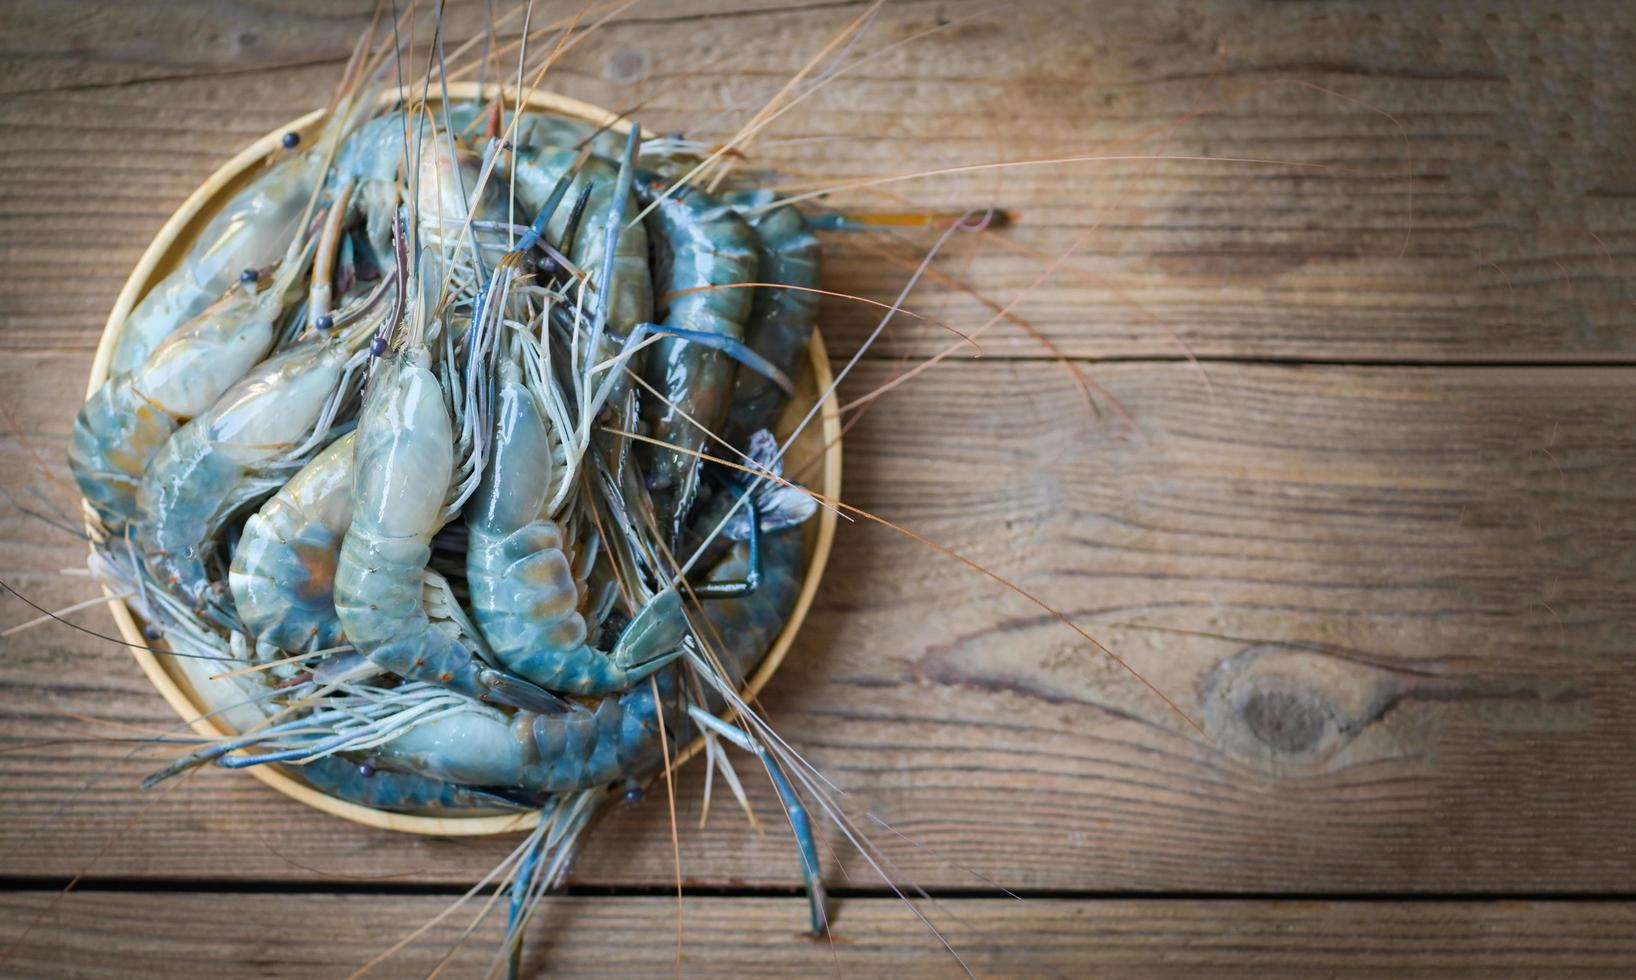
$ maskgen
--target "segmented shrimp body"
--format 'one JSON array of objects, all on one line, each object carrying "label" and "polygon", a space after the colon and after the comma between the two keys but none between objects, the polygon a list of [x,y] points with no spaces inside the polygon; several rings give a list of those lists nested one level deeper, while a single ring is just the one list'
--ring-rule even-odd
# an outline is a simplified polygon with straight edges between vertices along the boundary
[{"label": "segmented shrimp body", "polygon": [[[816,289],[821,281],[820,244],[797,209],[786,205],[764,210],[753,210],[775,199],[770,190],[735,191],[723,196],[730,206],[741,210],[756,237],[760,281],[770,285],[755,288],[745,332],[747,346],[785,374],[793,376],[810,340],[820,303]],[[764,374],[742,370],[736,373],[733,396],[723,437],[740,446],[753,432],[771,427],[788,396]]]},{"label": "segmented shrimp body", "polygon": [[108,530],[118,533],[135,514],[138,486],[149,464],[179,426],[210,408],[220,396],[270,351],[292,298],[302,263],[284,265],[271,288],[257,293],[246,284],[234,289],[164,341],[135,371],[111,378],[91,396],[75,418],[68,457],[78,485]]},{"label": "segmented shrimp body", "polygon": [[334,605],[333,586],[340,543],[351,521],[354,434],[349,432],[330,444],[295,475],[247,521],[233,557],[227,581],[241,622],[254,637],[290,652],[330,649],[341,642],[341,626]]},{"label": "segmented shrimp body", "polygon": [[677,593],[667,589],[639,611],[608,654],[586,644],[586,621],[579,609],[581,582],[570,564],[563,526],[548,513],[552,456],[546,421],[510,361],[503,365],[491,465],[465,513],[468,532],[467,571],[472,616],[499,662],[512,672],[548,690],[578,694],[598,694],[623,691],[671,661],[687,630]]},{"label": "segmented shrimp body", "polygon": [[[411,729],[376,751],[385,764],[445,780],[489,787],[513,787],[535,792],[564,792],[614,782],[640,783],[664,766],[663,744],[676,749],[688,736],[686,717],[675,705],[679,678],[672,665],[621,695],[605,697],[592,708],[573,703],[565,713],[550,714],[522,711],[510,715],[478,705]],[[800,533],[792,531],[766,536],[762,543],[762,585],[749,595],[706,606],[710,628],[703,634],[710,653],[728,677],[742,678],[766,650],[790,614],[799,592],[802,549]],[[742,544],[710,574],[711,581],[741,579],[748,567],[748,553]]]},{"label": "segmented shrimp body", "polygon": [[223,297],[247,269],[259,269],[278,261],[295,235],[304,210],[324,171],[320,160],[313,154],[302,154],[281,160],[255,179],[211,220],[175,271],[157,283],[135,307],[119,335],[111,356],[109,375],[113,379],[140,369],[164,339]]},{"label": "segmented shrimp body", "polygon": [[[662,302],[664,326],[741,341],[751,304],[750,290],[741,288],[711,289],[715,286],[738,286],[755,281],[757,270],[756,240],[753,233],[733,209],[700,190],[689,186],[662,199],[649,216],[661,256],[657,278],[670,298]],[[643,415],[654,439],[692,452],[646,447],[648,485],[661,528],[676,538],[697,490],[698,453],[710,446],[709,434],[719,430],[731,402],[736,365],[724,352],[669,335],[657,343],[646,361],[646,379],[661,395],[644,403]],[[650,174],[637,180],[639,195],[652,201],[665,184]]]},{"label": "segmented shrimp body", "polygon": [[432,372],[430,351],[424,346],[413,346],[380,365],[369,385],[354,445],[354,489],[351,521],[341,543],[334,581],[335,608],[346,640],[378,667],[409,680],[425,681],[477,699],[492,694],[492,681],[485,678],[486,667],[458,637],[432,623],[421,595],[433,537],[443,524],[442,513],[454,472],[452,425],[439,382]]}]

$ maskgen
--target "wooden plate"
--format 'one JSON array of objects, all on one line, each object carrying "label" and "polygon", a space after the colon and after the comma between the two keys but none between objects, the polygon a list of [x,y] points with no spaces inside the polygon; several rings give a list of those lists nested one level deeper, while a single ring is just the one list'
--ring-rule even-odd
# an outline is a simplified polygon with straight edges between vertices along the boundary
[{"label": "wooden plate", "polygon": [[[136,265],[117,298],[95,355],[87,388],[88,397],[105,382],[114,343],[135,303],[174,267],[209,220],[255,174],[258,164],[281,149],[282,134],[294,130],[306,138],[315,134],[321,113],[316,111],[262,137],[210,176],[167,221]],[[250,767],[249,774],[275,789],[314,808],[371,827],[442,836],[483,835],[531,828],[538,822],[536,813],[437,817],[409,815],[378,810],[331,797],[270,766]],[[224,722],[205,716],[207,709],[173,658],[154,655],[128,605],[118,601],[109,603],[116,624],[145,674],[168,702],[200,735],[215,738],[234,734]],[[834,510],[821,508],[805,528],[810,557],[801,592],[788,623],[741,691],[746,701],[755,697],[780,665],[807,613],[831,550],[837,517]],[[809,425],[786,455],[792,472],[821,454],[822,460],[805,473],[803,478],[831,499],[840,497],[841,453],[839,409],[833,393],[823,402],[818,425]],[[797,394],[774,431],[786,437],[819,394],[829,389],[833,376],[821,338],[815,330],[809,349],[807,363],[796,380]],[[628,132],[631,122],[594,106],[550,93],[535,92],[525,101],[528,107],[590,122],[622,134]],[[480,93],[475,83],[453,83],[448,86],[451,99],[467,100]],[[702,744],[697,739],[681,753],[678,763],[692,756]],[[384,94],[383,105],[395,101],[395,93]]]}]

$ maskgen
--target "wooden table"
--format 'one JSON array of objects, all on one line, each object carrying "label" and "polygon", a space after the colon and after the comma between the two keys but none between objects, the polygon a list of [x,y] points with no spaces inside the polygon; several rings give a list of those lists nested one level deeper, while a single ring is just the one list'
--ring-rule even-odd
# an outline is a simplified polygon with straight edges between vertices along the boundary
[{"label": "wooden table", "polygon": [[[886,527],[844,524],[814,615],[764,702],[781,730],[865,810],[905,835],[875,834],[965,963],[978,975],[1616,973],[1636,968],[1636,672],[1636,70],[1629,8],[1584,4],[1021,4],[987,9],[942,0],[888,5],[848,57],[882,50],[778,119],[744,161],[805,185],[999,161],[1117,158],[966,171],[837,195],[852,210],[1004,208],[1008,227],[952,236],[908,307],[980,338],[876,400],[847,437],[846,497],[989,569],[1066,614],[1177,703],[1182,714],[1020,593]],[[136,787],[152,756],[130,741],[176,722],[122,649],[84,633],[49,625],[0,640],[0,972],[59,975],[344,975],[427,919],[482,875],[516,840],[438,840],[368,831],[301,808],[243,777],[212,770],[150,793]],[[6,584],[50,609],[88,598],[81,543],[57,525],[76,508],[62,450],[104,316],[129,267],[164,219],[203,177],[250,139],[323,102],[371,2],[95,3],[13,0],[0,14],[0,486],[0,565]],[[763,779],[750,780],[764,836],[720,800],[701,828],[702,766],[676,781],[686,974],[949,975],[959,966],[850,850],[827,858],[837,915],[835,945],[804,941],[796,862]],[[655,0],[625,12],[563,58],[551,85],[691,136],[725,139],[863,4]],[[608,819],[530,938],[530,963],[572,972],[669,973],[678,968],[671,821],[662,797]],[[828,287],[891,303],[938,231],[825,234]],[[843,387],[849,402],[950,345],[947,331],[900,316]],[[880,309],[836,299],[822,319],[835,358],[849,357],[879,321]],[[458,915],[408,945],[383,975],[427,973],[465,925]],[[451,967],[481,973],[499,926],[490,922]],[[484,5],[453,7],[449,36],[471,36]],[[10,594],[0,604],[7,626],[35,614]],[[108,632],[107,613],[93,607],[67,618]]]}]

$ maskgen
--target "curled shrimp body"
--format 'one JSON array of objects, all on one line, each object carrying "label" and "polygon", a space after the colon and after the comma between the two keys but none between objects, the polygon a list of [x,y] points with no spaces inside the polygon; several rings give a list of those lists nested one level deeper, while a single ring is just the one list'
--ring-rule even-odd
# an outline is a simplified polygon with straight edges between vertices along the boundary
[{"label": "curled shrimp body", "polygon": [[[617,169],[598,157],[588,157],[581,161],[577,152],[552,146],[532,144],[536,149],[519,152],[513,166],[518,201],[530,214],[540,211],[565,173],[574,175],[563,200],[575,200],[586,194],[584,214],[570,241],[562,240],[569,230],[570,208],[558,207],[545,227],[548,238],[561,244],[571,262],[588,273],[599,274],[602,269],[608,224],[616,219],[612,212],[617,186]],[[608,328],[622,335],[652,318],[653,300],[646,229],[640,224],[623,228],[616,243],[611,284],[594,284],[610,296]]]},{"label": "curled shrimp body", "polygon": [[[665,283],[670,299],[662,302],[665,326],[741,341],[751,302],[749,289],[711,289],[707,287],[754,282],[758,264],[754,234],[734,210],[698,189],[689,186],[663,199],[649,217],[660,247],[660,270],[655,280]],[[644,403],[644,416],[655,439],[699,452],[724,420],[732,397],[736,364],[725,353],[669,335],[660,340],[648,356],[645,373],[649,384],[664,396]],[[648,454],[648,483],[659,525],[674,540],[696,493],[698,455],[666,449],[653,449]],[[652,175],[640,175],[637,184],[639,195],[651,201],[665,183]]]},{"label": "curled shrimp body", "polygon": [[238,286],[164,341],[135,371],[111,378],[89,398],[75,418],[69,449],[70,465],[81,490],[108,530],[118,533],[135,514],[138,484],[150,463],[178,426],[205,411],[272,348],[302,263],[286,264],[272,288],[255,294]]},{"label": "curled shrimp body", "polygon": [[133,310],[120,333],[111,357],[109,377],[118,377],[139,369],[166,338],[223,296],[245,270],[270,265],[285,253],[323,171],[320,160],[311,153],[279,161],[233,198],[205,228],[178,267],[151,290]]},{"label": "curled shrimp body", "polygon": [[563,527],[548,515],[548,494],[551,486],[552,452],[546,421],[510,361],[502,365],[493,453],[488,471],[465,511],[468,532],[467,575],[472,616],[501,666],[547,690],[578,694],[600,694],[625,690],[671,661],[687,630],[677,594],[668,589],[649,602],[623,631],[610,654],[588,646],[586,621],[578,608],[581,590],[569,560]]},{"label": "curled shrimp body", "polygon": [[[592,709],[573,703],[565,714],[519,711],[511,716],[479,704],[408,730],[376,750],[383,764],[444,780],[481,786],[517,788],[529,792],[564,792],[618,782],[642,782],[663,768],[663,745],[675,748],[687,737],[685,714],[676,702],[681,678],[672,664],[622,695],[605,697]],[[746,597],[709,603],[705,615],[714,633],[706,633],[708,646],[726,677],[736,682],[761,658],[787,619],[799,593],[802,540],[798,531],[785,531],[762,538],[762,585]],[[742,578],[748,566],[747,549],[742,544],[710,574],[713,581]],[[661,721],[668,735],[660,738]]]},{"label": "curled shrimp body", "polygon": [[212,584],[206,562],[214,551],[214,536],[228,518],[248,504],[279,487],[319,444],[355,371],[348,369],[359,345],[371,332],[367,319],[345,331],[307,339],[263,362],[230,387],[214,405],[181,427],[155,456],[139,486],[134,528],[149,571],[157,580],[201,607]]},{"label": "curled shrimp body", "polygon": [[247,521],[232,560],[227,581],[241,622],[254,637],[290,652],[329,649],[341,642],[341,630],[333,600],[333,583],[340,543],[351,521],[354,433],[348,433],[320,452]]},{"label": "curled shrimp body", "polygon": [[458,638],[434,626],[423,604],[421,585],[431,554],[431,538],[442,525],[441,513],[454,475],[452,424],[427,348],[420,344],[379,365],[369,385],[354,445],[354,490],[351,522],[342,541],[334,581],[335,608],[347,640],[375,664],[406,679],[431,682],[479,698],[488,693],[481,665]]},{"label": "curled shrimp body", "polygon": [[[819,306],[818,294],[812,291],[820,282],[820,244],[797,209],[787,205],[746,215],[746,220],[756,234],[759,262],[758,279],[773,286],[755,288],[744,340],[751,349],[787,375],[793,375],[812,333]],[[773,381],[757,372],[739,370],[736,377],[725,437],[738,446],[752,433],[770,426],[787,398]],[[748,209],[768,203],[776,196],[766,190],[731,192],[723,199],[735,208]]]}]

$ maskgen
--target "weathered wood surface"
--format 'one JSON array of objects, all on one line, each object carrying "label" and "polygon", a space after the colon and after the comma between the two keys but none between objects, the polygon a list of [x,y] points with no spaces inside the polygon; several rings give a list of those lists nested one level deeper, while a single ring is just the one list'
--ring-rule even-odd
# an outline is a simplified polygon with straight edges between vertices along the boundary
[{"label": "weathered wood surface", "polygon": [[[1037,608],[962,565],[879,527],[846,527],[808,629],[767,694],[767,709],[802,750],[879,815],[948,859],[1014,888],[1580,891],[1636,888],[1636,868],[1610,857],[1633,842],[1636,793],[1626,774],[1635,736],[1627,643],[1636,537],[1627,520],[1636,486],[1636,369],[1212,366],[1210,391],[1187,364],[1101,366],[1095,374],[1140,424],[1140,437],[1088,415],[1075,387],[1055,364],[961,362],[927,373],[883,400],[855,430],[846,465],[849,497],[1020,582],[1101,637],[1205,727],[1208,743],[1143,687]],[[4,753],[11,817],[0,830],[15,873],[69,875],[110,835],[119,838],[95,863],[96,874],[304,878],[304,868],[464,881],[509,844],[440,843],[360,830],[288,804],[240,777],[206,771],[157,802],[132,785],[152,756],[97,779],[130,746],[52,744]],[[88,731],[66,711],[158,729],[173,721],[120,651],[86,635],[39,630],[4,660],[7,734],[17,740]],[[682,779],[684,874],[695,882],[791,882],[796,869],[781,833],[755,839],[732,810],[717,810],[706,833],[694,830],[699,772]],[[673,873],[663,802],[608,822],[578,873],[580,881],[664,883]],[[9,517],[7,546],[21,589],[51,603],[82,595],[86,584],[51,574],[76,560],[75,544],[36,522]],[[75,383],[79,358],[14,356],[5,380],[29,415],[65,400],[40,388]],[[961,868],[901,852],[917,881],[954,887],[981,884]],[[871,362],[851,390],[878,384],[893,368]],[[41,418],[39,442],[61,437],[67,421]],[[14,443],[6,469],[28,465]]]},{"label": "weathered wood surface", "polygon": [[[1370,902],[989,900],[961,901],[971,929],[953,925],[948,935],[973,973],[986,977],[1258,977],[1286,973],[1310,976],[1587,976],[1627,970],[1636,962],[1636,910],[1625,904],[1570,902]],[[323,893],[164,895],[158,916],[151,897],[107,892],[69,895],[0,962],[9,975],[99,977],[219,975],[228,963],[245,975],[330,978],[347,974],[448,906],[443,896],[391,896],[369,900]],[[926,928],[900,905],[890,899],[848,900],[840,905],[834,946],[793,936],[789,923],[801,915],[798,899],[688,898],[685,904],[685,950],[676,962],[675,898],[578,897],[548,901],[526,963],[564,975],[597,975],[945,977],[959,970],[948,956],[928,955]],[[457,913],[411,943],[378,968],[384,976],[426,976],[457,943],[469,917]],[[36,893],[0,893],[0,945],[12,943],[51,899]],[[482,976],[501,929],[491,923],[473,935],[438,976]]]},{"label": "weathered wood surface", "polygon": [[[813,182],[1000,161],[1097,154],[1259,158],[1303,166],[1188,160],[1128,160],[975,172],[886,186],[836,201],[869,208],[1000,206],[1015,218],[1007,240],[1045,257],[1078,250],[1017,312],[1071,354],[1102,357],[1205,356],[1338,360],[1631,360],[1636,350],[1629,323],[1636,269],[1636,116],[1635,29],[1619,4],[1482,3],[1431,12],[1421,6],[1018,3],[1002,17],[973,4],[912,2],[887,8],[859,52],[950,22],[951,27],[865,63],[781,118],[753,149],[749,164]],[[112,297],[151,234],[200,179],[252,138],[322,103],[374,0],[193,5],[183,17],[165,0],[106,6],[21,0],[0,17],[0,124],[6,128],[0,226],[8,273],[0,286],[0,343],[8,350],[92,349]],[[646,101],[643,120],[660,130],[723,138],[863,6],[857,3],[797,5],[792,13],[718,1],[637,7],[571,52],[552,82],[566,93],[616,108]],[[858,241],[832,248],[831,282],[879,300],[894,296],[907,272],[866,249],[915,259],[932,237],[917,233],[908,244]],[[1002,304],[1036,279],[1042,261],[987,239],[956,242],[950,269]],[[916,308],[972,325],[990,312],[962,292],[917,296]],[[839,350],[851,350],[877,315],[832,303],[825,322]],[[1039,345],[1010,325],[991,332],[990,356],[1040,354]],[[453,5],[452,35],[463,36],[481,5]],[[881,351],[929,350],[929,341],[889,334]]]},{"label": "weathered wood surface", "polygon": [[[878,46],[949,20],[953,26],[862,66],[780,121],[749,159],[803,181],[1082,153],[1238,156],[1321,164],[1331,169],[1153,160],[985,171],[836,198],[858,209],[1000,205],[1014,222],[990,236],[956,236],[936,269],[1005,305],[1072,243],[1075,256],[1013,308],[1103,390],[1093,420],[1072,378],[1013,322],[984,334],[985,360],[951,359],[883,397],[847,437],[846,498],[992,568],[1070,615],[1178,702],[1205,736],[1042,610],[960,564],[878,526],[844,526],[809,626],[763,700],[784,733],[866,808],[927,847],[886,842],[904,877],[938,890],[1109,893],[1627,895],[1636,889],[1636,677],[1630,669],[1636,610],[1636,306],[1634,39],[1617,7],[1492,3],[1438,11],[1403,5],[1023,5],[1003,16],[955,3],[888,6],[869,37]],[[79,544],[34,515],[74,509],[62,448],[107,307],[142,247],[188,191],[246,141],[321,102],[372,3],[159,5],[12,3],[0,18],[0,578],[52,609],[90,596]],[[428,840],[365,830],[308,811],[249,781],[211,770],[155,794],[136,790],[152,752],[112,740],[177,724],[122,651],[86,634],[47,627],[0,640],[0,875],[18,892],[0,914],[0,946],[69,876],[171,884],[164,894],[86,893],[53,909],[0,971],[93,975],[129,965],[167,973],[166,948],[277,972],[336,972],[267,922],[299,913],[347,963],[365,958],[444,901],[437,896],[256,894],[258,887],[474,882],[513,842]],[[1629,966],[1630,907],[1619,903],[1005,902],[950,897],[956,913],[1045,965],[966,943],[979,973],[1205,970],[1569,972]],[[642,5],[572,52],[553,84],[611,107],[652,96],[642,118],[658,129],[724,136],[862,4],[760,9],[723,2]],[[799,972],[834,969],[827,951],[796,941],[798,902],[760,893],[799,882],[785,834],[755,835],[722,799],[701,831],[697,767],[676,781],[684,882],[756,894],[689,899],[688,970],[729,963]],[[670,906],[654,897],[563,898],[546,955],[585,970],[671,971]],[[609,817],[573,874],[576,884],[652,890],[675,882],[664,799]],[[871,897],[849,900],[842,970],[949,972],[904,909]],[[891,302],[933,234],[826,236],[829,287]],[[904,320],[842,389],[851,401],[948,339]],[[946,281],[928,282],[908,305],[971,330],[994,310]],[[837,300],[824,308],[833,354],[849,357],[880,314]],[[846,851],[833,883],[880,888]],[[641,941],[601,960],[618,921]],[[34,615],[10,595],[0,598],[0,626]],[[454,4],[450,35],[470,33],[473,6]],[[139,933],[157,936],[138,961],[116,956]],[[69,618],[106,632],[109,618],[92,608]],[[750,779],[758,812],[775,817],[772,796]]]}]

